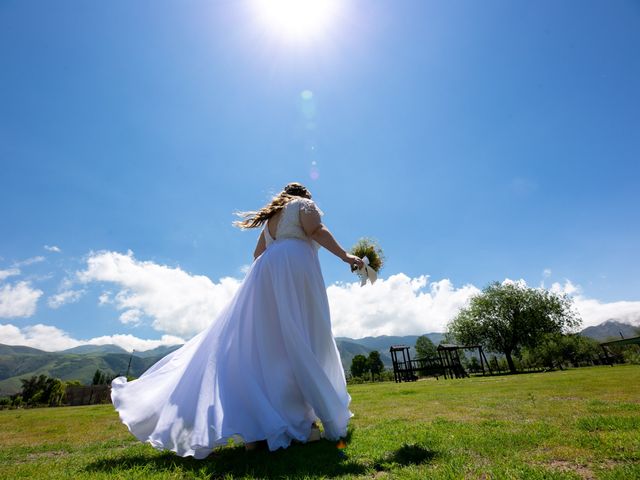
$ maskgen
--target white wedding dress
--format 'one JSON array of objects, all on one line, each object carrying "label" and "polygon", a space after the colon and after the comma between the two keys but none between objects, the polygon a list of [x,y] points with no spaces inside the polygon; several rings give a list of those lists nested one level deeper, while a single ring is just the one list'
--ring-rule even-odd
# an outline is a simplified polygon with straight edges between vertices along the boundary
[{"label": "white wedding dress", "polygon": [[276,238],[272,239],[265,227],[266,250],[252,265],[234,297],[208,328],[149,368],[140,378],[127,383],[125,376],[113,379],[111,397],[122,421],[137,438],[157,448],[200,459],[209,455],[215,447],[226,444],[230,438],[251,442],[266,439],[270,450],[289,446],[292,440],[305,441],[309,436],[312,422],[321,420],[326,438],[335,440],[346,435],[348,421],[351,415],[344,374],[331,328],[328,300],[317,254],[317,245],[306,237],[300,223],[300,210],[318,209],[311,200],[300,198],[287,203],[278,224]]}]

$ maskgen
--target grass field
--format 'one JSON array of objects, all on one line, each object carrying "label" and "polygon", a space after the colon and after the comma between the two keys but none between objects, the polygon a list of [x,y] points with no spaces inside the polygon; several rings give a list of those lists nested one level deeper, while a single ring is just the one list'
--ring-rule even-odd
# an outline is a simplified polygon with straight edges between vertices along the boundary
[{"label": "grass field", "polygon": [[547,373],[454,380],[426,380],[408,384],[381,383],[351,386],[353,417],[346,449],[341,450],[329,441],[295,446],[272,453],[266,451],[246,452],[242,447],[232,446],[221,449],[205,460],[182,459],[134,441],[110,405],[99,406],[0,411],[0,478],[61,479],[296,478],[504,479],[509,478],[544,479],[640,479],[640,365],[588,368]]}]

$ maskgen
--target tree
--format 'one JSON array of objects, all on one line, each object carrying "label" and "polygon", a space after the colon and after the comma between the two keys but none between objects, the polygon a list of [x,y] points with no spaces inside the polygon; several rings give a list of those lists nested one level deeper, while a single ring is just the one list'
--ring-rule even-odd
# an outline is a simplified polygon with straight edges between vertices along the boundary
[{"label": "tree", "polygon": [[518,353],[522,347],[535,347],[544,334],[561,333],[565,330],[577,327],[581,322],[578,315],[573,311],[571,298],[566,295],[559,295],[544,289],[530,288],[520,283],[501,283],[495,282],[486,287],[481,293],[471,298],[469,306],[462,309],[449,325],[449,330],[458,342],[465,344],[480,343],[491,351],[504,353],[510,371],[515,374],[516,370],[512,356]]},{"label": "tree", "polygon": [[92,381],[92,385],[100,385],[105,383],[105,373],[103,372],[99,369],[97,369],[94,374]]},{"label": "tree", "polygon": [[480,371],[481,371],[481,365],[477,358],[475,357],[471,357],[471,359],[468,364],[468,368],[471,373],[476,373]]},{"label": "tree", "polygon": [[115,378],[111,375],[106,374],[108,373],[102,371],[98,368],[95,373],[92,381],[92,385],[110,385],[112,380]]},{"label": "tree", "polygon": [[27,379],[20,379],[22,384],[21,395],[22,399],[25,403],[30,404],[35,403],[34,399],[36,400],[44,389],[46,381],[46,375],[41,375],[39,376],[33,376]]},{"label": "tree", "polygon": [[362,377],[368,370],[368,364],[367,359],[364,355],[358,354],[352,359],[352,363],[350,369],[352,377]]},{"label": "tree", "polygon": [[371,351],[367,360],[367,369],[371,374],[371,378],[373,382],[375,375],[380,375],[384,369],[384,365],[380,357],[380,353],[377,351]]},{"label": "tree", "polygon": [[47,386],[44,395],[46,403],[50,406],[59,406],[62,402],[65,392],[66,388],[64,383],[60,380],[56,378],[49,378],[47,382]]},{"label": "tree", "polygon": [[437,349],[433,342],[425,335],[421,335],[417,340],[415,346],[416,353],[418,358],[429,358],[437,356]]},{"label": "tree", "polygon": [[593,364],[593,360],[598,358],[600,350],[598,342],[590,338],[577,334],[564,335],[555,333],[557,334],[546,334],[541,337],[541,341],[533,348],[527,348],[523,349],[523,358],[527,363],[535,365],[542,365],[548,368],[558,368],[562,369],[563,364],[569,362],[575,367],[586,364]]},{"label": "tree", "polygon": [[24,402],[30,405],[46,404],[51,406],[60,405],[65,391],[65,385],[58,379],[49,377],[42,374],[38,376],[33,376],[28,379],[21,379],[22,389],[20,396]]}]

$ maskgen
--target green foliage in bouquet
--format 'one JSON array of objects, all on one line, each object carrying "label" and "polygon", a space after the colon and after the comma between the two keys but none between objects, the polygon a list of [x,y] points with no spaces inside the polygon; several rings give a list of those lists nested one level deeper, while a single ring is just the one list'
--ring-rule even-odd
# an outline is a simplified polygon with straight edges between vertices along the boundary
[{"label": "green foliage in bouquet", "polygon": [[352,248],[350,253],[360,258],[366,256],[369,260],[369,266],[377,272],[383,267],[385,259],[382,249],[379,246],[376,241],[368,238],[361,238]]}]

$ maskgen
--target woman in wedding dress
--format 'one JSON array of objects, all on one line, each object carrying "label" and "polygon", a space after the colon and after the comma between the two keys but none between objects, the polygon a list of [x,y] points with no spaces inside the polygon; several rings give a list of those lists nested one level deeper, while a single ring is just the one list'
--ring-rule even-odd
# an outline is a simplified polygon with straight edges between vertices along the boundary
[{"label": "woman in wedding dress", "polygon": [[329,306],[316,249],[322,246],[351,266],[362,267],[362,260],[346,252],[321,222],[322,213],[311,199],[309,191],[301,184],[291,183],[267,205],[258,211],[243,214],[244,219],[234,224],[242,228],[263,228],[254,253],[254,261],[236,294],[209,327],[152,366],[138,379],[128,382],[124,376],[112,381],[112,401],[122,421],[138,439],[162,450],[171,450],[182,456],[205,458],[217,447],[240,437],[248,446],[265,440],[270,450],[288,447],[292,440],[304,442],[319,438],[317,420],[322,422],[325,437],[334,441],[345,436],[351,414],[343,369],[331,328]]}]

